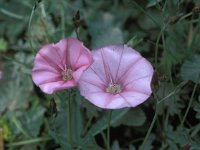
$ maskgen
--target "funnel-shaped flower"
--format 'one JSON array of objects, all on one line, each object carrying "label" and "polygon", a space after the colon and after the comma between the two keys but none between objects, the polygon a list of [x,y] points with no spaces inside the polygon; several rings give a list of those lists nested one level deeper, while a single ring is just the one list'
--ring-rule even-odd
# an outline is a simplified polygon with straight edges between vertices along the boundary
[{"label": "funnel-shaped flower", "polygon": [[93,56],[94,62],[82,75],[79,81],[79,85],[81,93],[83,96],[95,105],[102,108],[112,109],[116,109],[126,107],[134,107],[140,104],[146,100],[152,93],[150,84],[152,77],[153,73],[153,69],[150,63],[137,52],[131,48],[123,45],[111,46],[105,47],[98,50],[93,51]]},{"label": "funnel-shaped flower", "polygon": [[89,51],[83,44],[83,43],[76,39],[70,38],[66,39],[64,39],[55,44],[49,44],[42,47],[38,52],[35,58],[34,62],[34,66],[32,70],[32,78],[35,84],[40,87],[42,91],[48,94],[51,94],[59,90],[66,89],[76,86],[79,79],[83,71],[89,67],[93,61],[92,57]]}]

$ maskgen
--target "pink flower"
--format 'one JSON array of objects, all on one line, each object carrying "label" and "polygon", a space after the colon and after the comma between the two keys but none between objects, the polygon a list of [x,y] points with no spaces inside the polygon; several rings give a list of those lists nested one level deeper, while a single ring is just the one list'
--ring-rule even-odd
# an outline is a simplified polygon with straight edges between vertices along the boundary
[{"label": "pink flower", "polygon": [[32,78],[35,84],[40,87],[42,91],[48,94],[51,94],[57,91],[70,88],[76,86],[79,79],[83,71],[89,67],[92,64],[93,60],[91,55],[89,51],[83,44],[83,43],[76,39],[70,38],[66,39],[64,39],[55,44],[49,44],[42,47],[38,52],[35,58],[34,62],[34,66],[32,70]]},{"label": "pink flower", "polygon": [[144,58],[136,51],[131,48],[124,45],[115,45],[106,47],[93,51],[93,56],[94,62],[82,75],[79,81],[79,85],[80,89],[82,95],[92,103],[97,106],[102,108],[111,109],[117,109],[127,107],[134,107],[144,102],[150,96],[152,92],[150,84],[153,74],[153,69],[150,63]]}]

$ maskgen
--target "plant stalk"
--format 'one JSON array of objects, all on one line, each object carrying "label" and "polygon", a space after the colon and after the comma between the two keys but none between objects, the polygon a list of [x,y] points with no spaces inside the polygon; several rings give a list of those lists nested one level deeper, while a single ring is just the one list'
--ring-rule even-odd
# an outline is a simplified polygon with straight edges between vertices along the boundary
[{"label": "plant stalk", "polygon": [[112,115],[112,110],[109,111],[108,121],[107,134],[107,143],[106,144],[107,150],[110,150],[110,127]]}]

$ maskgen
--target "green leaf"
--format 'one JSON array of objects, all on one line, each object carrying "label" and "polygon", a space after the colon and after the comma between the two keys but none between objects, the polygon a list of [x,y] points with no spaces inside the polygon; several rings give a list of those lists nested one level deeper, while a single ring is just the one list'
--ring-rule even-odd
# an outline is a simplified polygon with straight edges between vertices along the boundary
[{"label": "green leaf", "polygon": [[169,146],[170,144],[170,149],[177,149],[177,144],[182,145],[184,145],[188,143],[191,143],[191,139],[190,141],[191,138],[188,132],[188,130],[184,130],[182,127],[178,127],[175,131],[171,125],[167,125],[169,126],[166,126],[165,131],[167,138],[168,142],[170,143]]},{"label": "green leaf", "polygon": [[91,46],[93,48],[99,48],[107,45],[118,44],[123,44],[123,33],[119,27],[115,23],[115,17],[112,15],[108,13],[105,13],[101,14],[97,15],[99,16],[95,16],[95,18],[89,22],[89,33],[90,33],[92,37],[92,41]]},{"label": "green leaf", "polygon": [[[108,124],[108,119],[107,115],[105,115],[95,123],[88,132],[86,136],[85,138],[84,136],[83,143],[84,143],[88,141],[90,137],[93,137],[104,130],[105,129],[107,128]],[[112,113],[110,125],[113,125],[115,123],[127,113],[129,109],[125,108],[127,109],[113,110],[113,112]]]},{"label": "green leaf", "polygon": [[0,112],[3,112],[6,108],[10,111],[12,111],[19,108],[23,108],[27,106],[28,102],[28,98],[33,87],[31,79],[28,76],[21,73],[17,73],[16,79],[13,79],[4,86],[1,88],[0,95],[0,100],[1,98],[0,105]]},{"label": "green leaf", "polygon": [[136,108],[129,109],[129,111],[120,119],[115,123],[111,126],[117,127],[116,126],[122,125],[133,126],[139,126],[143,125],[146,119],[145,113],[143,111],[140,107],[136,107]]},{"label": "green leaf", "polygon": [[148,4],[146,6],[147,8],[152,7],[156,5],[163,0],[149,0]]},{"label": "green leaf", "polygon": [[21,122],[22,126],[26,129],[27,132],[28,130],[29,135],[31,135],[33,137],[37,137],[37,136],[39,133],[39,131],[43,121],[43,117],[45,110],[45,108],[37,104],[35,106],[31,107],[31,109],[30,110],[26,112],[26,114],[21,117],[17,118],[22,121]]},{"label": "green leaf", "polygon": [[[181,101],[178,95],[179,94],[174,94],[174,95],[167,98],[162,102],[160,104],[159,102],[158,109],[159,114],[165,113],[164,112],[166,108],[169,112],[170,114],[171,115],[179,114],[181,112],[181,108],[183,108],[184,107],[183,102],[184,101]],[[176,87],[173,85],[169,83],[165,82],[161,82],[159,89],[157,92],[158,99],[160,100],[164,98],[174,91]]]},{"label": "green leaf", "polygon": [[[152,10],[149,10],[145,12],[149,15],[146,15],[146,14],[138,18],[138,23],[139,25],[142,29],[152,31],[153,28],[157,28],[159,24],[160,27],[160,25],[163,21],[162,20],[162,16],[156,11]],[[152,19],[153,17],[153,21]]]},{"label": "green leaf", "polygon": [[200,55],[195,55],[193,58],[185,62],[184,63],[181,68],[181,75],[184,81],[185,80],[191,80],[195,82],[199,82],[198,78],[199,80],[200,70]]},{"label": "green leaf", "polygon": [[2,38],[0,38],[0,52],[5,52],[7,49],[8,45],[7,41],[6,41]]}]

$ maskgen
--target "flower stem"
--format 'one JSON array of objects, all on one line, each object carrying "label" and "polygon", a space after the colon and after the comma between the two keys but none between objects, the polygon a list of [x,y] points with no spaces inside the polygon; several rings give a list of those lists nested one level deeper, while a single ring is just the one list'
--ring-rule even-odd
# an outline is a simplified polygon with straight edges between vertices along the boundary
[{"label": "flower stem", "polygon": [[112,114],[112,110],[110,110],[109,113],[108,117],[108,121],[107,134],[107,140],[106,147],[107,145],[107,150],[110,150],[110,126]]},{"label": "flower stem", "polygon": [[64,5],[65,4],[61,3],[61,18],[62,32],[62,38],[65,38],[65,10]]},{"label": "flower stem", "polygon": [[146,143],[148,139],[154,125],[158,115],[158,111],[157,106],[158,99],[155,93],[153,92],[154,97],[156,101],[156,108],[154,116],[150,126],[145,137],[143,142],[141,146],[141,150],[143,150]]},{"label": "flower stem", "polygon": [[35,3],[33,7],[29,18],[28,25],[28,39],[29,45],[34,55],[36,53],[35,49],[33,47],[32,39],[31,35],[32,37],[31,32],[31,26],[33,17],[38,4],[39,3],[35,1]]},{"label": "flower stem", "polygon": [[78,28],[75,28],[75,32],[78,40],[79,39],[80,41],[79,37],[78,30]]},{"label": "flower stem", "polygon": [[179,21],[186,19],[188,17],[193,15],[193,12],[190,12],[180,18]]},{"label": "flower stem", "polygon": [[190,108],[193,100],[194,96],[198,83],[198,80],[195,84],[190,98],[189,103],[183,118],[181,122],[181,126],[182,128],[184,123]]},{"label": "flower stem", "polygon": [[147,133],[141,147],[141,150],[143,150],[146,143],[151,132],[157,118],[158,113],[156,112],[158,112],[157,109],[157,107],[152,121]]},{"label": "flower stem", "polygon": [[155,59],[154,57],[155,65],[155,70],[158,70],[158,54],[159,42],[162,36],[164,32],[168,25],[168,23],[166,24],[164,24],[160,31],[156,41],[155,54]]},{"label": "flower stem", "polygon": [[68,93],[68,111],[67,116],[68,130],[68,139],[69,137],[70,150],[72,150],[73,145],[72,144],[72,131],[71,127],[72,129],[71,124],[71,106],[72,108],[71,103],[71,94],[72,90],[69,90]]}]

